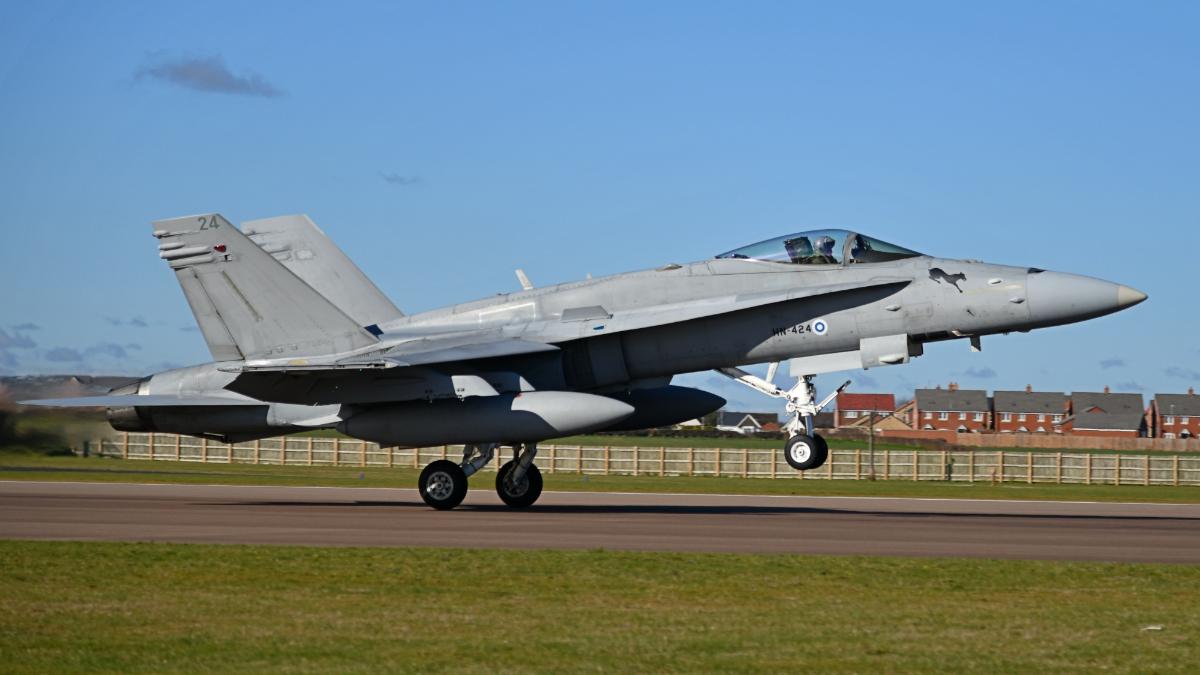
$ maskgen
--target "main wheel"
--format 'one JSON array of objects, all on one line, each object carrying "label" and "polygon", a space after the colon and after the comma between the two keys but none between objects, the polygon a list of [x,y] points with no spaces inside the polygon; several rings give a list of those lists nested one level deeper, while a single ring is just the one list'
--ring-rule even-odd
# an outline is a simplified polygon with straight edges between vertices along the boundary
[{"label": "main wheel", "polygon": [[438,460],[427,465],[420,475],[418,487],[422,499],[430,506],[436,509],[445,510],[451,509],[459,505],[466,496],[468,485],[467,478],[462,468],[457,464],[448,460]]},{"label": "main wheel", "polygon": [[496,488],[498,495],[506,505],[516,508],[525,508],[536,502],[542,492],[543,482],[540,472],[536,466],[531,464],[519,484],[514,484],[510,477],[516,465],[514,461],[509,461],[500,468],[496,480]]},{"label": "main wheel", "polygon": [[794,469],[804,471],[818,468],[824,464],[828,457],[828,446],[822,437],[818,435],[809,436],[805,434],[798,434],[789,438],[785,446],[785,458],[788,464]]}]

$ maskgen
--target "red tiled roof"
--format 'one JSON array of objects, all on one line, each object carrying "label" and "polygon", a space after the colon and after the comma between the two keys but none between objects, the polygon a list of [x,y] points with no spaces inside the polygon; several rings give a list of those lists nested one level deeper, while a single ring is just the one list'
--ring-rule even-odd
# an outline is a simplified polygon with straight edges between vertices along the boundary
[{"label": "red tiled roof", "polygon": [[886,411],[890,412],[895,410],[895,395],[889,394],[843,393],[838,394],[836,401],[837,409],[842,411],[847,410],[870,411],[868,410]]}]

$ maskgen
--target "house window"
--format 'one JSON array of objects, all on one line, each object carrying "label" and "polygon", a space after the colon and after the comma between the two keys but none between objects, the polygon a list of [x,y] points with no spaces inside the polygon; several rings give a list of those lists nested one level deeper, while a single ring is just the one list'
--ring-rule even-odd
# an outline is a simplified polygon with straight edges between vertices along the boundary
[{"label": "house window", "polygon": [[965,412],[959,412],[958,419],[961,421],[965,421],[967,418],[967,413]]},{"label": "house window", "polygon": [[1046,422],[1045,421],[1045,415],[1043,414],[1038,414],[1038,419],[1036,420],[1040,423]]},{"label": "house window", "polygon": [[1186,416],[1180,418],[1180,423],[1184,425],[1188,425],[1190,422],[1190,418]]},{"label": "house window", "polygon": [[924,414],[924,419],[932,419],[932,412],[926,411]]},{"label": "house window", "polygon": [[1175,417],[1173,416],[1166,416],[1164,419],[1164,424],[1167,425],[1174,425],[1175,423]]},{"label": "house window", "polygon": [[1002,416],[1002,421],[1005,422],[1011,422],[1012,420],[1012,414],[1007,412],[1005,412]]},{"label": "house window", "polygon": [[858,411],[849,410],[851,411],[845,411],[843,415],[845,419],[853,419],[858,417]]},{"label": "house window", "polygon": [[1026,420],[1026,414],[1022,413],[1018,415],[1018,421],[1023,422]]},{"label": "house window", "polygon": [[974,421],[977,422],[981,422],[985,419],[983,413],[976,412],[974,415]]},{"label": "house window", "polygon": [[1163,437],[1167,439],[1171,439],[1175,438],[1175,434],[1170,432],[1168,432],[1163,434]]},{"label": "house window", "polygon": [[949,419],[949,415],[948,412],[939,412],[938,417],[938,419],[944,421]]},{"label": "house window", "polygon": [[1063,416],[1060,414],[1056,414],[1052,416],[1052,421],[1055,423],[1061,422]]}]

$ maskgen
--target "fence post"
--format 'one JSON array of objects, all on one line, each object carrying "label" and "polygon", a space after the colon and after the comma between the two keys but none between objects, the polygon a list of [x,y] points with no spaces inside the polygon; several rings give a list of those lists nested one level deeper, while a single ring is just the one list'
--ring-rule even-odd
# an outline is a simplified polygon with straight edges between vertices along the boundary
[{"label": "fence post", "polygon": [[694,447],[688,447],[688,473],[689,477],[694,477],[695,473],[694,464]]},{"label": "fence post", "polygon": [[912,480],[916,482],[919,478],[919,459],[917,450],[913,450],[912,453],[913,471]]},{"label": "fence post", "polygon": [[746,478],[748,475],[748,455],[749,449],[744,447],[742,449],[742,478]]},{"label": "fence post", "polygon": [[635,446],[632,450],[633,463],[632,470],[632,475],[635,477],[639,475],[639,470],[640,448]]},{"label": "fence post", "polygon": [[181,435],[175,435],[174,450],[174,457],[175,461],[180,461],[181,439]]},{"label": "fence post", "polygon": [[366,467],[367,449],[365,441],[360,448],[360,467]]},{"label": "fence post", "polygon": [[208,440],[206,437],[202,437],[201,442],[201,463],[207,463],[208,459]]},{"label": "fence post", "polygon": [[941,452],[941,459],[942,475],[946,481],[952,481],[952,473],[948,461],[948,453],[944,448]]},{"label": "fence post", "polygon": [[148,455],[151,460],[155,459],[155,445],[156,435],[154,432],[150,432],[149,436],[148,447]]},{"label": "fence post", "polygon": [[659,477],[663,477],[665,474],[665,446],[660,446],[659,469]]},{"label": "fence post", "polygon": [[610,446],[604,446],[604,475],[611,475],[611,459]]},{"label": "fence post", "polygon": [[1172,481],[1174,486],[1179,486],[1179,456],[1174,454],[1173,458],[1172,473]]},{"label": "fence post", "polygon": [[1144,479],[1143,484],[1147,486],[1150,485],[1150,456],[1146,455],[1144,458]]},{"label": "fence post", "polygon": [[968,458],[968,462],[969,482],[975,482],[975,450],[973,449],[969,451]]},{"label": "fence post", "polygon": [[582,452],[583,448],[580,444],[577,448],[577,458],[576,456],[577,464],[577,473],[581,475],[584,473]]},{"label": "fence post", "polygon": [[1091,453],[1088,453],[1084,455],[1085,457],[1085,484],[1090,485],[1092,481],[1092,468]]},{"label": "fence post", "polygon": [[890,475],[890,450],[885,449],[883,452],[884,464],[884,480],[888,480]]},{"label": "fence post", "polygon": [[1119,452],[1115,455],[1116,459],[1116,466],[1114,476],[1115,481],[1114,484],[1120,486],[1121,476],[1122,461],[1121,460],[1122,456]]},{"label": "fence post", "polygon": [[714,477],[720,477],[721,467],[721,453],[722,449],[718,447],[715,450],[715,462]]},{"label": "fence post", "polygon": [[129,449],[129,432],[123,432],[122,457],[122,459],[128,459]]},{"label": "fence post", "polygon": [[778,457],[776,451],[772,450],[768,452],[770,467],[770,477],[774,480],[777,476],[777,463]]},{"label": "fence post", "polygon": [[1027,484],[1033,484],[1033,452],[1027,452]]},{"label": "fence post", "polygon": [[1005,451],[998,451],[998,482],[1003,483],[1005,476]]},{"label": "fence post", "polygon": [[1062,452],[1058,452],[1056,455],[1056,484],[1061,484],[1062,480]]},{"label": "fence post", "polygon": [[313,462],[313,447],[314,443],[313,438],[310,434],[307,438],[306,448],[307,456],[306,462],[308,466],[312,466]]},{"label": "fence post", "polygon": [[828,450],[827,459],[827,479],[832,480],[834,476],[835,452],[834,450]]},{"label": "fence post", "polygon": [[260,464],[261,448],[261,440],[256,440],[254,443],[253,461],[255,465]]},{"label": "fence post", "polygon": [[861,449],[857,448],[855,450],[855,480],[861,480]]}]

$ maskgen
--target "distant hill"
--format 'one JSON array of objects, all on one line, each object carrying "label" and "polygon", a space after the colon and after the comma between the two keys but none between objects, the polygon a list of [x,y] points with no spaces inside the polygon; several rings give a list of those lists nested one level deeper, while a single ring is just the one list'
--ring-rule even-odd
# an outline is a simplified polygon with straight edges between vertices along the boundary
[{"label": "distant hill", "polygon": [[103,394],[113,389],[136,381],[140,378],[123,376],[53,375],[29,375],[27,376],[8,376],[0,377],[0,405],[8,405],[21,400],[82,396]]}]

